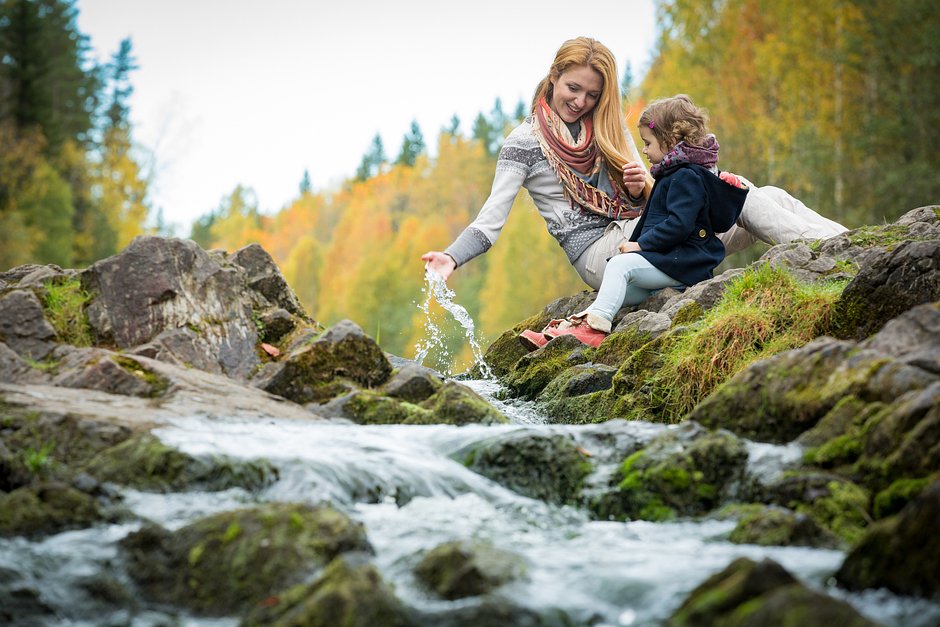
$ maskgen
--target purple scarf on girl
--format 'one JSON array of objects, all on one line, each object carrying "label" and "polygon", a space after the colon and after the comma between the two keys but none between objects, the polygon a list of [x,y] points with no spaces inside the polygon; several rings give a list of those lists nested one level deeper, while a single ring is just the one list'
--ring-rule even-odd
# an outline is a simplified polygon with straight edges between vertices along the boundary
[{"label": "purple scarf on girl", "polygon": [[654,179],[660,178],[665,171],[679,164],[688,163],[696,164],[714,170],[718,160],[719,145],[716,138],[713,134],[708,134],[702,146],[697,146],[680,141],[665,155],[660,163],[651,165],[650,173]]}]

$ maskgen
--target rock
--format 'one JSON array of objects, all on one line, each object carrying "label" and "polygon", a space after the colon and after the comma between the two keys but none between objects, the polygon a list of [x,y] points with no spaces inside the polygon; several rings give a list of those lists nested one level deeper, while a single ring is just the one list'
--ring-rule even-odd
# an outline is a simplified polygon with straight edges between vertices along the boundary
[{"label": "rock", "polygon": [[4,382],[23,383],[43,383],[48,381],[48,378],[43,371],[32,366],[2,342],[0,342],[0,381]]},{"label": "rock", "polygon": [[42,360],[50,354],[55,347],[56,331],[45,319],[43,307],[39,300],[30,290],[14,290],[0,296],[0,340],[16,353],[22,357],[36,361]]},{"label": "rock", "polygon": [[935,240],[904,242],[894,249],[886,251],[861,268],[853,281],[846,287],[834,310],[835,328],[839,337],[861,340],[880,330],[887,322],[918,305],[940,300],[940,238]]},{"label": "rock", "polygon": [[901,595],[935,598],[940,594],[940,537],[936,532],[940,519],[940,482],[935,482],[895,516],[875,523],[846,558],[836,575],[839,584],[851,590],[883,587]]},{"label": "rock", "polygon": [[573,424],[593,423],[597,416],[605,413],[602,408],[610,402],[609,395],[602,394],[612,388],[613,380],[617,370],[613,367],[602,364],[589,363],[572,366],[554,378],[536,398],[540,410],[556,423]]},{"label": "rock", "polygon": [[777,443],[789,442],[812,427],[846,395],[859,395],[874,372],[885,363],[885,357],[873,351],[859,352],[853,343],[821,338],[799,348],[754,363],[737,374],[694,408],[687,418],[707,426],[724,428],[746,438]]},{"label": "rock", "polygon": [[43,482],[33,485],[20,487],[7,494],[0,493],[0,536],[28,536],[32,537],[60,532],[69,529],[86,527],[107,517],[99,508],[95,498],[72,487],[59,482]]},{"label": "rock", "polygon": [[244,271],[239,268],[221,266],[192,241],[141,236],[119,254],[97,262],[81,273],[82,285],[92,295],[87,307],[88,320],[100,342],[112,343],[120,348],[129,349],[152,341],[165,331],[188,328],[196,334],[198,345],[228,376],[245,379],[260,362],[254,348],[259,340],[253,318],[251,295],[246,293]]},{"label": "rock", "polygon": [[271,256],[259,244],[250,244],[237,251],[229,257],[231,262],[244,269],[247,274],[248,286],[266,298],[268,302],[304,320],[309,320],[305,311],[299,300],[291,289]]},{"label": "rock", "polygon": [[133,437],[94,456],[82,469],[98,479],[146,491],[162,492],[192,490],[197,489],[211,491],[240,487],[250,491],[257,491],[277,480],[278,472],[274,466],[263,460],[237,461],[222,457],[196,458],[164,444],[148,433]]},{"label": "rock", "polygon": [[870,494],[868,490],[840,476],[830,473],[803,470],[791,472],[764,487],[763,501],[776,504],[808,516],[821,528],[833,534],[849,546],[853,545],[862,537],[870,520]]},{"label": "rock", "polygon": [[163,395],[169,386],[169,380],[150,369],[141,362],[131,357],[116,354],[98,349],[74,349],[57,365],[61,373],[53,378],[53,385],[73,388],[94,389],[110,393],[145,398],[155,398]]},{"label": "rock", "polygon": [[439,545],[425,555],[415,569],[415,573],[420,581],[442,598],[450,600],[487,594],[507,583],[520,579],[525,574],[525,565],[521,557],[506,551],[498,550],[489,543],[454,541]]},{"label": "rock", "polygon": [[440,390],[419,405],[433,415],[435,423],[462,425],[478,423],[483,424],[504,424],[509,422],[508,418],[496,409],[475,392],[469,388],[454,381],[447,381]]},{"label": "rock", "polygon": [[830,627],[835,624],[845,627],[876,627],[876,624],[862,616],[848,603],[811,590],[802,585],[777,563],[769,559],[755,562],[747,558],[738,558],[722,571],[712,576],[696,588],[665,624],[670,627],[695,627],[703,625],[738,625],[742,627],[785,627],[793,624],[802,627]]},{"label": "rock", "polygon": [[303,320],[299,320],[285,309],[277,308],[263,314],[259,318],[261,329],[260,335],[265,342],[276,343],[294,331]]},{"label": "rock", "polygon": [[729,489],[742,478],[748,455],[744,444],[729,432],[708,432],[695,423],[687,422],[678,429],[666,433],[652,440],[649,445],[626,458],[607,493],[599,495],[591,504],[591,508],[600,519],[615,518],[626,518],[658,521],[670,519],[678,515],[697,515],[710,511],[728,496]]},{"label": "rock", "polygon": [[577,503],[585,477],[591,472],[592,467],[586,456],[570,436],[561,434],[546,434],[528,431],[510,434],[497,440],[482,443],[467,454],[465,464],[472,470],[514,491],[529,497],[556,504]]},{"label": "rock", "polygon": [[743,514],[729,537],[729,541],[740,544],[754,544],[762,546],[802,546],[818,548],[836,549],[841,548],[842,543],[836,536],[819,526],[810,516],[780,507],[759,507]]},{"label": "rock", "polygon": [[409,363],[401,367],[384,386],[384,391],[387,395],[413,403],[424,401],[438,391],[442,385],[441,378],[432,370],[413,363]]},{"label": "rock", "polygon": [[572,352],[577,350],[584,346],[580,341],[572,335],[563,335],[553,339],[543,346],[523,356],[518,361],[509,375],[505,380],[505,384],[516,394],[527,399],[534,399],[552,379],[569,367],[578,363],[583,363],[584,359],[571,359]]},{"label": "rock", "polygon": [[701,282],[669,297],[657,311],[662,313],[671,319],[685,306],[685,301],[692,301],[698,304],[702,311],[710,309],[721,299],[728,284],[744,272],[744,268],[732,268],[711,279]]},{"label": "rock", "polygon": [[268,375],[253,382],[260,388],[301,404],[313,402],[322,403],[345,391],[339,384],[343,379],[365,387],[373,387],[385,383],[391,375],[391,366],[380,347],[353,322],[344,320],[331,327],[318,339],[292,351],[277,364],[277,368]]},{"label": "rock", "polygon": [[876,334],[860,344],[860,348],[873,350],[940,376],[940,302],[917,306],[890,321]]},{"label": "rock", "polygon": [[383,581],[379,571],[361,554],[350,553],[336,558],[326,568],[322,575],[311,584],[304,584],[293,587],[282,595],[271,597],[266,607],[256,610],[249,615],[246,624],[260,624],[286,627],[305,625],[321,627],[340,625],[347,627],[415,627],[423,623],[417,622],[410,611],[395,597],[393,589]]},{"label": "rock", "polygon": [[197,612],[212,615],[226,615],[250,609],[266,599],[304,580],[318,566],[323,566],[342,553],[350,551],[372,551],[363,529],[343,514],[330,508],[284,503],[274,503],[253,508],[226,512],[203,518],[171,533],[155,525],[146,525],[119,542],[129,561],[128,570],[145,596],[156,602],[185,606]]}]

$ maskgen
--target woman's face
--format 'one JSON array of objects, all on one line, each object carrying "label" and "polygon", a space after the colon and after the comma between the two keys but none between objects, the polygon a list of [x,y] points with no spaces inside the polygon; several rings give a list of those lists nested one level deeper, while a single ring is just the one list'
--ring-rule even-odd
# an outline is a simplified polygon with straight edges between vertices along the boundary
[{"label": "woman's face", "polygon": [[640,124],[639,132],[644,145],[642,151],[647,157],[652,164],[657,164],[661,162],[667,151],[661,146],[659,141],[648,127]]},{"label": "woman's face", "polygon": [[563,73],[556,79],[552,80],[553,92],[549,105],[552,110],[567,123],[572,123],[593,111],[603,90],[603,78],[600,73],[589,66],[573,66]]}]

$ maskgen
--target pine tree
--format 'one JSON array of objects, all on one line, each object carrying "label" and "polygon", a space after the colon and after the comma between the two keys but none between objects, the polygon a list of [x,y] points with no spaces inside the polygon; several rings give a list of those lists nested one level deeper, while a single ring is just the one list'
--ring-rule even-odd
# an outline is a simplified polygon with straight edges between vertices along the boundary
[{"label": "pine tree", "polygon": [[425,142],[419,126],[416,120],[412,120],[410,132],[404,136],[402,146],[398,157],[395,162],[396,165],[414,166],[416,159],[425,149]]},{"label": "pine tree", "polygon": [[302,179],[299,186],[299,191],[301,195],[309,194],[312,190],[311,180],[310,178],[309,171],[305,169],[303,175]]},{"label": "pine tree", "polygon": [[369,149],[365,154],[356,173],[356,181],[364,181],[379,173],[381,166],[387,162],[382,140],[380,135],[376,133]]}]

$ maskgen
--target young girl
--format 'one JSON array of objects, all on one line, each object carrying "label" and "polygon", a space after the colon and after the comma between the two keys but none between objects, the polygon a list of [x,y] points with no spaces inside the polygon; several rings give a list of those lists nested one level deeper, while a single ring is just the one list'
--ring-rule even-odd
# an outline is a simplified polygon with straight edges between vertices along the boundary
[{"label": "young girl", "polygon": [[620,254],[613,256],[607,263],[597,297],[590,307],[564,320],[553,320],[542,332],[526,331],[519,338],[528,348],[535,348],[560,335],[572,334],[586,344],[596,347],[611,332],[611,321],[622,306],[639,304],[655,292],[666,287],[684,288],[711,277],[714,269],[725,257],[725,246],[716,234],[728,231],[740,215],[749,189],[731,173],[719,173],[717,166],[719,145],[714,135],[706,133],[706,114],[684,94],[652,102],[639,118],[639,131],[644,144],[643,152],[651,163],[650,172],[655,181],[646,206],[629,240],[619,246]]}]

